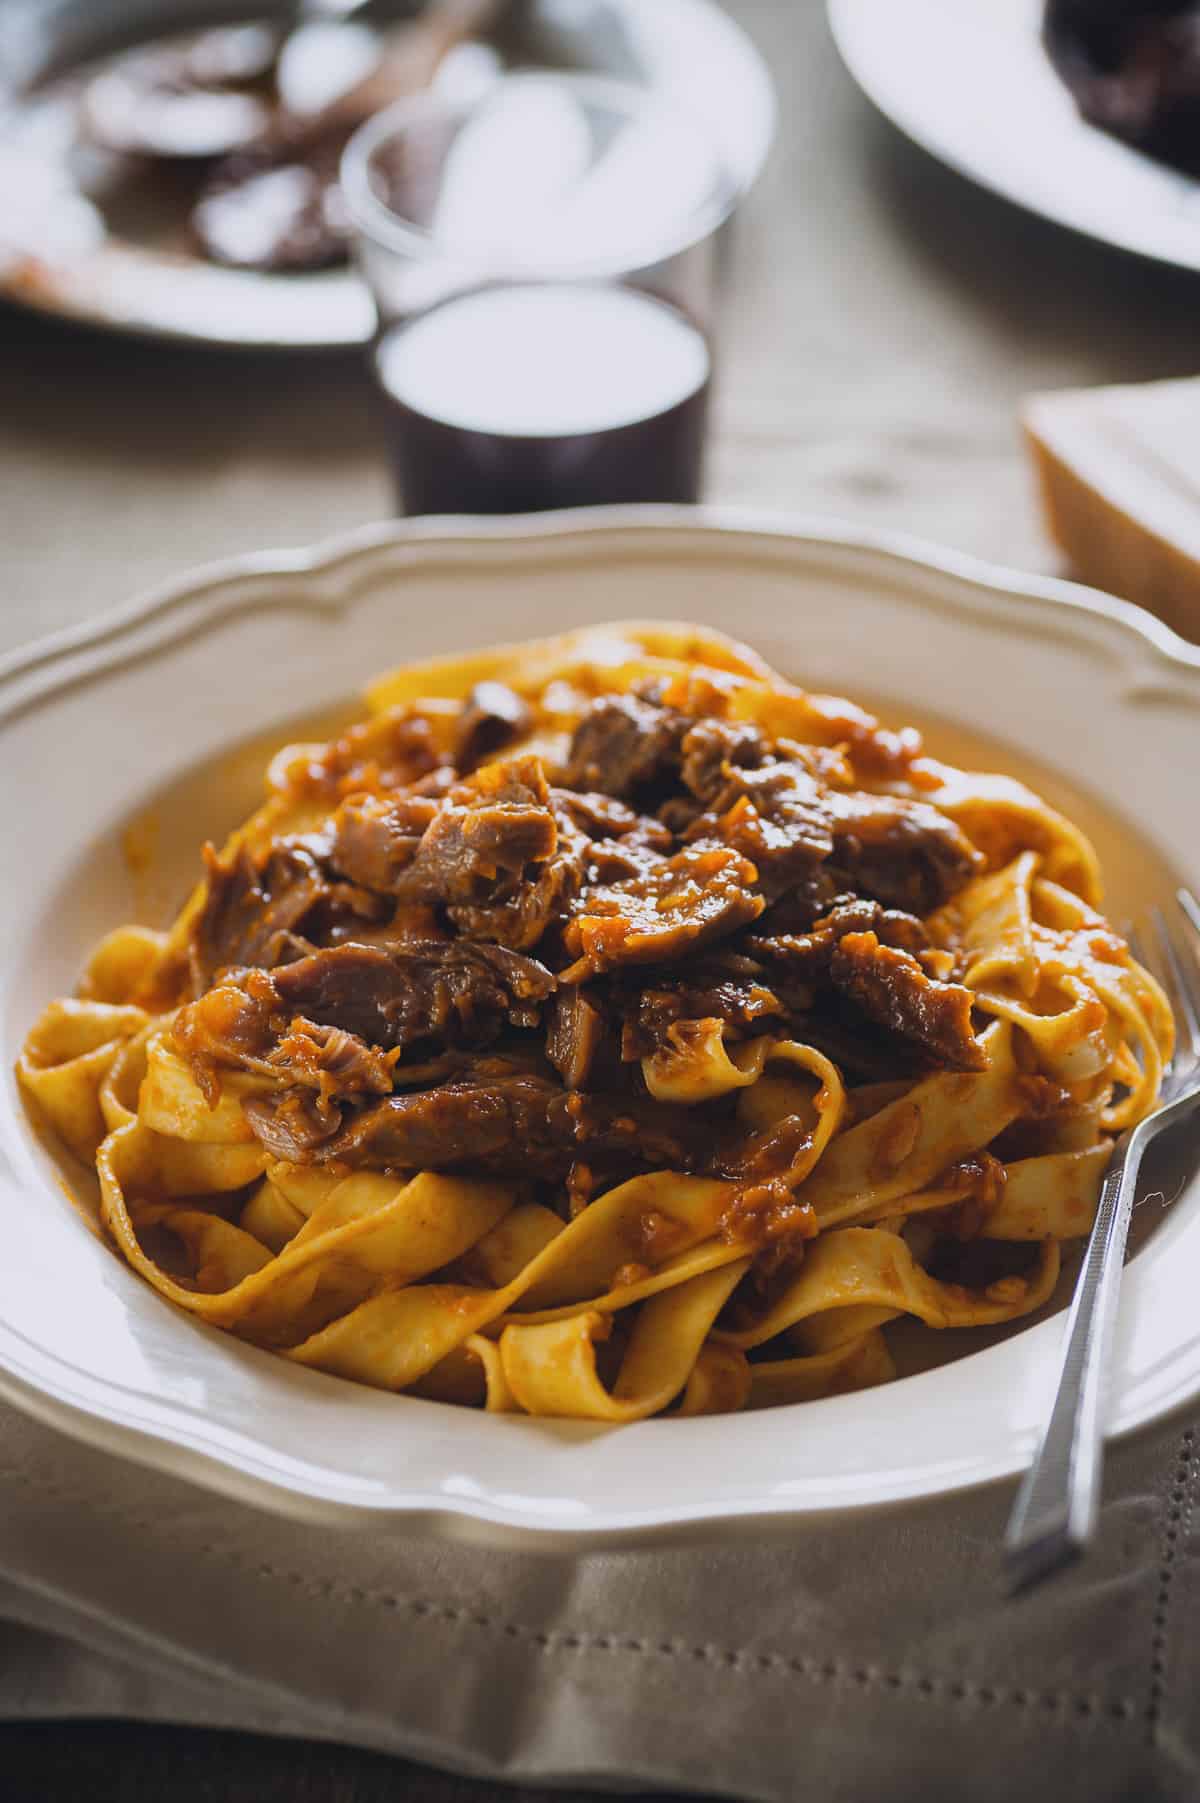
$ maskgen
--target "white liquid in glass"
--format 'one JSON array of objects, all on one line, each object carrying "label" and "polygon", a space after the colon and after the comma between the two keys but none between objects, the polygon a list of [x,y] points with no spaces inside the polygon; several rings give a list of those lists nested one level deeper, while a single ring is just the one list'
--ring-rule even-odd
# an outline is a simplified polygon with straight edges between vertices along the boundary
[{"label": "white liquid in glass", "polygon": [[677,311],[642,293],[615,287],[533,284],[476,291],[459,297],[389,334],[380,345],[378,364],[381,383],[403,405],[434,420],[474,432],[549,438],[595,433],[649,419],[684,401],[704,384],[710,373],[709,351],[703,334]]}]

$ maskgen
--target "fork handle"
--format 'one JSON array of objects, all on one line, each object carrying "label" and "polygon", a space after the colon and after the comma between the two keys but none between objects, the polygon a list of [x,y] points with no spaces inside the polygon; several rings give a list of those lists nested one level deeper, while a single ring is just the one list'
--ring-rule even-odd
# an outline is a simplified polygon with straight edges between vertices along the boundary
[{"label": "fork handle", "polygon": [[1119,1140],[1101,1187],[1096,1216],[1068,1318],[1062,1365],[1054,1404],[1036,1455],[1020,1486],[1005,1538],[1005,1568],[1013,1590],[1033,1585],[1079,1557],[1093,1535],[1098,1510],[1103,1458],[1105,1406],[1123,1263],[1137,1177],[1145,1140],[1135,1131]]}]

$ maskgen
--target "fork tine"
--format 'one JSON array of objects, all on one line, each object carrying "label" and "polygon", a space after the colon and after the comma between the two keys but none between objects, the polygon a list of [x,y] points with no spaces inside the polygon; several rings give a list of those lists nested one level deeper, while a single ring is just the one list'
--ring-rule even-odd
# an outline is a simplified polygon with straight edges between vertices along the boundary
[{"label": "fork tine", "polygon": [[1180,907],[1196,932],[1200,935],[1200,903],[1192,892],[1187,887],[1180,887],[1176,893],[1176,898]]},{"label": "fork tine", "polygon": [[1190,1061],[1200,1060],[1200,978],[1188,968],[1189,961],[1194,964],[1194,954],[1190,959],[1180,950],[1161,910],[1155,905],[1151,913],[1162,962],[1169,979],[1170,1000],[1185,1029]]}]

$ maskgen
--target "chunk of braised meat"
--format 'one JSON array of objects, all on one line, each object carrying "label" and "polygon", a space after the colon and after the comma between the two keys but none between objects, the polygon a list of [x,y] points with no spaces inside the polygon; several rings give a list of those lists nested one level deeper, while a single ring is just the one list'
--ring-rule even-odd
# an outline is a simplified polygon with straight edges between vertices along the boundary
[{"label": "chunk of braised meat", "polygon": [[579,792],[555,787],[551,792],[556,811],[568,817],[581,833],[593,841],[633,840],[659,852],[670,852],[673,844],[672,833],[654,816],[640,813],[617,798],[598,792]]},{"label": "chunk of braised meat", "polygon": [[[276,1048],[300,1021],[314,1027],[336,1029],[355,1038],[365,1050],[404,1051],[431,1040],[442,1046],[485,1044],[506,1024],[533,1028],[556,982],[549,971],[532,959],[495,946],[446,939],[387,949],[351,944],[321,950],[272,971],[239,971],[179,1012],[173,1029],[175,1042],[208,1094],[213,1072],[224,1066],[267,1075],[285,1073],[285,1065],[274,1059]],[[340,1044],[341,1058],[348,1069],[352,1049]],[[326,1055],[326,1071],[333,1068],[332,1041]]]},{"label": "chunk of braised meat", "polygon": [[841,887],[920,914],[929,913],[952,895],[979,867],[980,858],[956,824],[929,805],[905,798],[843,789],[826,781],[807,753],[746,769],[722,765],[723,782],[687,829],[688,838],[716,838],[742,852],[759,866],[761,890],[772,901],[809,882],[825,863]]},{"label": "chunk of braised meat", "polygon": [[556,814],[557,834],[554,854],[533,868],[524,882],[510,894],[485,904],[460,904],[447,907],[448,918],[465,935],[523,951],[535,947],[550,928],[562,919],[582,888],[589,872],[589,843],[566,816]]},{"label": "chunk of braised meat", "polygon": [[653,1055],[666,1041],[670,1027],[682,1020],[721,1020],[727,1038],[735,1041],[782,1027],[787,1012],[781,999],[764,981],[761,969],[749,959],[730,959],[730,963],[747,966],[742,972],[698,965],[686,978],[665,975],[640,990],[626,994],[621,1045],[622,1058],[629,1062]]},{"label": "chunk of braised meat", "polygon": [[805,883],[834,850],[828,792],[802,763],[787,760],[752,770],[730,770],[705,810],[686,831],[688,840],[714,839],[737,850],[756,865],[759,888],[768,900],[776,899],[794,886]]},{"label": "chunk of braised meat", "polygon": [[807,874],[804,879],[770,904],[756,927],[756,938],[807,934],[814,925],[834,908],[856,899],[850,892],[839,889],[835,877],[822,865]]},{"label": "chunk of braised meat", "polygon": [[532,723],[532,715],[528,703],[507,685],[493,681],[484,681],[475,685],[467,696],[456,724],[455,739],[455,762],[462,772],[473,770],[480,762],[526,734]]},{"label": "chunk of braised meat", "polygon": [[[982,1056],[971,1032],[969,991],[933,979],[920,961],[929,944],[925,927],[914,917],[862,897],[844,896],[807,933],[748,934],[744,944],[766,967],[765,981],[777,992],[795,1029],[854,1075],[869,1079],[911,1067],[900,1040],[919,1056],[919,1068],[937,1065],[966,1069],[980,1068]],[[842,947],[856,941],[854,952],[842,956]],[[887,1032],[880,1034],[867,1027],[868,1021]]]},{"label": "chunk of braised meat", "polygon": [[363,886],[329,877],[323,863],[329,847],[325,835],[277,839],[266,856],[256,860],[244,843],[228,857],[219,856],[211,845],[205,846],[206,894],[189,934],[189,961],[194,993],[201,994],[221,969],[249,966],[272,967],[309,951],[314,940],[348,922],[378,924],[391,912],[387,904]]},{"label": "chunk of braised meat", "polygon": [[847,894],[838,898],[832,908],[803,933],[757,933],[747,937],[746,949],[765,961],[774,982],[818,988],[830,982],[832,958],[839,943],[847,934],[874,932],[882,943],[914,954],[928,946],[928,936],[920,920],[901,911],[884,909],[876,901]]},{"label": "chunk of braised meat", "polygon": [[[743,795],[755,800],[753,790],[760,786],[766,797],[792,788],[789,773],[798,765],[806,781],[800,785],[812,799],[811,779],[827,780],[832,774],[845,778],[848,769],[837,752],[780,741],[774,747],[760,728],[750,723],[714,717],[699,719],[692,725],[681,744],[680,779],[688,793],[669,798],[659,810],[660,818],[680,836],[711,832],[716,818],[730,809]],[[748,772],[759,772],[757,777],[744,776]]]},{"label": "chunk of braised meat", "polygon": [[[564,781],[574,788],[586,785],[619,797],[661,802],[661,820],[674,833],[681,833],[700,810],[696,804],[711,801],[728,777],[728,766],[755,766],[768,757],[768,744],[759,728],[749,722],[714,718],[697,719],[675,707],[665,707],[650,691],[594,700],[575,730]],[[687,795],[670,792],[682,785]]]},{"label": "chunk of braised meat", "polygon": [[678,771],[681,742],[693,723],[687,716],[633,694],[603,696],[590,704],[575,728],[563,780],[567,787],[577,790],[594,790],[623,799],[644,798],[665,789]]},{"label": "chunk of braised meat", "polygon": [[700,801],[707,802],[713,799],[729,779],[730,767],[754,768],[767,761],[767,746],[762,730],[750,723],[705,717],[691,725],[681,743],[680,777],[687,790]]},{"label": "chunk of braised meat", "polygon": [[559,1073],[568,1089],[577,1090],[586,1087],[605,1033],[605,1016],[603,1010],[590,999],[584,987],[559,989],[552,999],[548,1012],[547,1056]]},{"label": "chunk of braised meat", "polygon": [[920,1045],[940,1065],[962,1070],[978,1070],[986,1067],[986,1055],[973,1034],[971,1019],[972,997],[967,988],[931,979],[911,953],[881,943],[873,930],[843,934],[832,954],[829,973],[834,986],[845,994],[867,1015],[895,1033]]},{"label": "chunk of braised meat", "polygon": [[769,847],[778,845],[779,850],[802,849],[809,864],[823,862],[833,848],[829,793],[819,779],[799,759],[772,763],[753,770],[738,770],[731,773],[711,801],[710,812],[719,817],[747,802],[766,825],[775,829],[776,839],[766,834],[762,842]]},{"label": "chunk of braised meat", "polygon": [[588,888],[600,888],[648,877],[664,863],[667,854],[646,843],[635,833],[621,839],[592,841],[587,848],[586,867],[586,883]]},{"label": "chunk of braised meat", "polygon": [[398,878],[394,892],[404,900],[466,906],[487,905],[509,898],[526,877],[529,865],[546,863],[558,848],[558,825],[540,762],[529,758],[490,766],[452,788],[439,803],[406,870]]},{"label": "chunk of braised meat", "polygon": [[431,941],[384,949],[350,944],[314,954],[273,974],[274,987],[281,1006],[318,1023],[340,1026],[375,1045],[391,1050],[433,1037],[451,1044],[477,1043],[489,1037],[504,1020],[526,1028],[537,1024],[540,1006],[555,988],[555,978],[535,960],[502,947],[456,939]]},{"label": "chunk of braised meat", "polygon": [[337,810],[333,820],[330,859],[335,868],[352,881],[387,896],[394,894],[401,877],[413,862],[422,839],[437,814],[439,803],[437,797],[406,794],[391,796],[365,794],[348,797]]},{"label": "chunk of braised meat", "polygon": [[567,952],[580,962],[562,975],[567,982],[627,964],[672,961],[702,945],[733,933],[758,918],[764,908],[763,898],[754,892],[755,866],[726,846],[694,845],[685,848],[632,879],[587,889],[575,905],[562,935]]},{"label": "chunk of braised meat", "polygon": [[594,792],[580,794],[557,788],[551,794],[560,821],[567,820],[591,842],[585,853],[585,883],[592,886],[612,883],[645,873],[673,850],[674,838],[666,826],[653,816],[638,813],[620,800]]},{"label": "chunk of braised meat", "polygon": [[982,859],[955,823],[929,804],[889,795],[829,792],[834,841],[831,862],[847,888],[918,915],[928,914],[943,904],[979,869]]},{"label": "chunk of braised meat", "polygon": [[255,1134],[277,1156],[361,1166],[465,1171],[564,1180],[578,1159],[614,1166],[623,1173],[659,1168],[692,1169],[708,1145],[701,1125],[689,1112],[640,1099],[567,1092],[553,1079],[527,1073],[505,1074],[484,1071],[413,1094],[396,1094],[366,1108],[318,1147],[293,1146],[269,1099],[246,1104],[246,1113]]},{"label": "chunk of braised meat", "polygon": [[904,1039],[868,1017],[844,995],[831,988],[816,995],[810,1009],[796,1016],[796,1036],[826,1055],[838,1067],[847,1083],[853,1085],[915,1080],[936,1068],[936,1061],[915,1041]]},{"label": "chunk of braised meat", "polygon": [[443,906],[451,921],[466,935],[524,951],[535,945],[550,923],[560,917],[583,882],[587,841],[568,818],[557,813],[540,762],[532,757],[488,765],[438,797],[350,798],[335,816],[333,857],[338,868],[405,903]]},{"label": "chunk of braised meat", "polygon": [[336,1104],[390,1093],[394,1058],[340,1028],[288,1017],[282,1012],[271,972],[252,969],[235,973],[179,1012],[173,1027],[174,1045],[187,1061],[199,1088],[212,1106],[220,1097],[220,1071],[233,1068],[279,1083],[316,1092],[311,1100],[314,1137],[322,1137],[335,1130],[342,1116]]},{"label": "chunk of braised meat", "polygon": [[474,797],[462,799],[453,791],[430,825],[407,872],[397,882],[396,893],[404,899],[455,906],[489,906],[510,898],[530,866],[546,864],[558,848],[558,827],[552,811],[532,803],[503,800],[492,806],[479,804]]}]

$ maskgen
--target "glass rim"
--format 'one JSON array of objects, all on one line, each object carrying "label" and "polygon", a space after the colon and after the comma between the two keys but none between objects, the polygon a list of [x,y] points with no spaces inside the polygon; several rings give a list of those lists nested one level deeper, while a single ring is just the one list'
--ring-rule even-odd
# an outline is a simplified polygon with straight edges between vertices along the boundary
[{"label": "glass rim", "polygon": [[[467,262],[477,260],[499,276],[547,280],[634,273],[667,260],[710,238],[733,212],[741,191],[720,149],[690,112],[648,87],[622,79],[570,71],[524,70],[503,76],[498,85],[470,98],[451,99],[429,90],[393,103],[359,126],[348,142],[341,157],[339,182],[345,208],[358,235],[386,249],[426,260],[439,253]],[[440,236],[391,208],[374,191],[370,182],[371,160],[382,145],[422,118],[469,116],[503,84],[565,89],[594,105],[606,104],[629,117],[659,113],[682,125],[710,154],[714,179],[705,198],[688,207],[675,230],[659,228],[639,236],[632,233],[617,253],[562,255],[548,248],[544,258],[504,259],[501,267],[493,251],[481,251]]]}]

